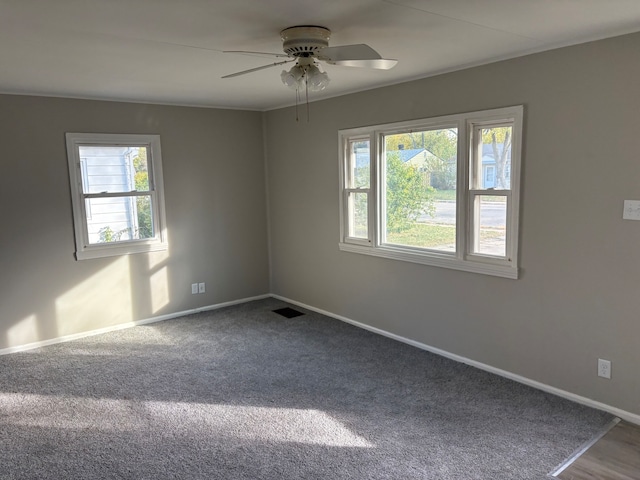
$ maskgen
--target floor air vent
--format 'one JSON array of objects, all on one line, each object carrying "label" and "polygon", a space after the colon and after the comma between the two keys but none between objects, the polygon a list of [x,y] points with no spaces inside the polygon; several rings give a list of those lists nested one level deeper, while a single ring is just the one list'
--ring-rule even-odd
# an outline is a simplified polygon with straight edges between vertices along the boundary
[{"label": "floor air vent", "polygon": [[278,314],[287,318],[293,318],[299,316],[304,315],[304,313],[288,307],[284,308],[277,309],[272,311]]}]

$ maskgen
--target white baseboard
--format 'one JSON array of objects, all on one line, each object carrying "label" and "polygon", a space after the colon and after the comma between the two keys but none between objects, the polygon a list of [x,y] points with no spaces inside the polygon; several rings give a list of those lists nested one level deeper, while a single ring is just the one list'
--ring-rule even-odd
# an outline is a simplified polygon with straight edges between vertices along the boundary
[{"label": "white baseboard", "polygon": [[607,412],[631,423],[640,425],[640,415],[629,412],[546,384],[467,358],[449,352],[414,340],[409,339],[357,321],[278,295],[272,294],[272,297],[347,323],[355,326],[413,346],[447,358],[512,380],[575,402],[590,407]]},{"label": "white baseboard", "polygon": [[197,308],[148,318],[93,330],[54,338],[22,345],[0,349],[0,355],[10,354],[74,340],[105,333],[158,322],[201,312],[215,310],[221,308],[263,299],[272,297],[268,294],[245,298],[236,300]]}]

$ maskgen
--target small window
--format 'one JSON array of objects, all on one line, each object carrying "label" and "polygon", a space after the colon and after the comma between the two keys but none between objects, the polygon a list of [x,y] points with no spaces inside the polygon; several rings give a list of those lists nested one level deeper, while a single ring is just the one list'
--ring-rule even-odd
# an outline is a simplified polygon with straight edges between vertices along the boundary
[{"label": "small window", "polygon": [[339,133],[341,145],[341,250],[517,279],[519,173],[523,108],[518,106],[500,109],[345,130]]},{"label": "small window", "polygon": [[167,248],[164,208],[160,140],[158,135],[128,135],[67,133],[66,137],[73,210],[77,260],[84,259],[162,250]]}]

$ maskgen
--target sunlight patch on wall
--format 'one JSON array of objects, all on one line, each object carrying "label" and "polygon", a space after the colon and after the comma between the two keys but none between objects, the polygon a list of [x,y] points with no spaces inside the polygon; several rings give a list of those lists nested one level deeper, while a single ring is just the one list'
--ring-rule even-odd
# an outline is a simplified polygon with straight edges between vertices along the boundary
[{"label": "sunlight patch on wall", "polygon": [[7,338],[9,346],[14,346],[23,345],[39,341],[37,318],[35,314],[33,314],[21,320],[7,330]]},{"label": "sunlight patch on wall", "polygon": [[225,405],[180,402],[123,400],[52,396],[17,393],[0,393],[0,410],[7,413],[0,422],[31,427],[80,430],[84,429],[111,432],[134,432],[147,431],[151,435],[162,435],[169,431],[173,434],[188,437],[192,435],[212,435],[219,439],[230,438],[261,442],[297,443],[335,447],[370,448],[376,447],[362,437],[352,432],[342,423],[322,411],[310,409]]},{"label": "sunlight patch on wall", "polygon": [[149,252],[148,255],[149,269],[152,270],[163,263],[169,258],[169,254],[168,250],[164,250],[160,251]]},{"label": "sunlight patch on wall", "polygon": [[58,332],[59,336],[67,335],[103,327],[132,321],[132,302],[130,269],[127,258],[123,256],[75,286],[57,298],[55,303]]},{"label": "sunlight patch on wall", "polygon": [[156,314],[164,307],[169,304],[169,296],[168,277],[167,268],[166,266],[153,273],[150,277],[150,288],[152,308],[152,313]]}]

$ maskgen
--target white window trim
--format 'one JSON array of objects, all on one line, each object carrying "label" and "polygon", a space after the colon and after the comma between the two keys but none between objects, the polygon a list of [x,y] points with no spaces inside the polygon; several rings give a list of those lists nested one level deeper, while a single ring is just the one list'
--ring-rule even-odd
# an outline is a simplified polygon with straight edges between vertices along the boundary
[{"label": "white window trim", "polygon": [[[410,121],[348,129],[339,131],[340,230],[339,249],[346,252],[356,253],[452,269],[513,279],[518,277],[519,210],[521,153],[522,149],[523,105]],[[381,203],[383,183],[377,176],[380,169],[383,135],[422,129],[436,128],[448,123],[457,125],[458,131],[457,187],[456,252],[450,253],[381,243]],[[507,191],[496,190],[494,194],[510,197],[507,203],[506,254],[504,258],[470,252],[471,232],[473,226],[472,203],[473,193],[490,192],[485,190],[473,191],[469,189],[470,184],[471,132],[475,126],[505,123],[512,123],[511,189]],[[348,226],[346,175],[347,148],[348,142],[355,138],[369,139],[371,156],[371,179],[368,217],[369,221],[369,240],[347,237]]]},{"label": "white window trim", "polygon": [[[160,135],[110,134],[86,133],[66,133],[66,141],[70,180],[76,249],[76,259],[80,260],[165,250],[168,248],[164,202],[164,193],[160,139]],[[88,145],[111,146],[147,146],[149,150],[150,197],[151,197],[155,237],[149,239],[131,240],[108,243],[90,244],[88,235],[87,220],[79,153],[79,147]]]}]

